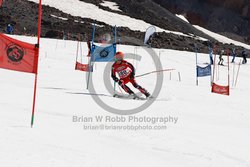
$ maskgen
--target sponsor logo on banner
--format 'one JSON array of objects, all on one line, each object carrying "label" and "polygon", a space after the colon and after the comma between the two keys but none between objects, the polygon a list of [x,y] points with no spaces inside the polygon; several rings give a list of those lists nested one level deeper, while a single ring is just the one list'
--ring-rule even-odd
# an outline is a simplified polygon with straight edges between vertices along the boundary
[{"label": "sponsor logo on banner", "polygon": [[91,61],[94,62],[113,62],[114,60],[115,55],[116,51],[116,44],[110,44],[112,45],[104,46],[98,46],[94,45],[92,46],[92,50]]},{"label": "sponsor logo on banner", "polygon": [[15,39],[0,33],[0,68],[2,68],[15,71],[31,73],[37,73],[38,57],[38,49],[35,44],[31,44],[21,41]]},{"label": "sponsor logo on banner", "polygon": [[212,88],[212,92],[215,93],[221,94],[224,95],[229,95],[229,86],[220,86],[214,83],[213,82]]},{"label": "sponsor logo on banner", "polygon": [[23,48],[15,44],[12,44],[8,45],[6,50],[7,56],[9,60],[10,63],[16,64],[20,64],[24,57],[25,52]]},{"label": "sponsor logo on banner", "polygon": [[209,66],[203,67],[197,66],[197,76],[200,77],[211,76],[211,65],[207,65]]},{"label": "sponsor logo on banner", "polygon": [[100,52],[100,56],[101,58],[105,58],[109,55],[109,51],[105,49]]}]

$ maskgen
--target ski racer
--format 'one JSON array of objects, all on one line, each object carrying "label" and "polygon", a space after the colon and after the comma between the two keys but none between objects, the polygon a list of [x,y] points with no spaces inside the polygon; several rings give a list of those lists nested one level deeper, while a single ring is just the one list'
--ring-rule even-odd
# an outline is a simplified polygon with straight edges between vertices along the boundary
[{"label": "ski racer", "polygon": [[242,64],[246,64],[247,62],[247,53],[245,49],[242,51],[242,55],[243,59]]},{"label": "ski racer", "polygon": [[219,50],[219,61],[218,65],[222,65],[223,67],[223,64],[224,60],[222,56],[223,56],[224,50]]},{"label": "ski racer", "polygon": [[[124,60],[124,53],[122,52],[117,52],[115,56],[115,62],[112,66],[111,75],[112,79],[120,85],[126,93],[130,94],[133,98],[136,98],[136,96],[134,92],[125,84],[130,83],[143,94],[148,98],[150,97],[150,93],[145,89],[138,85],[135,79],[135,71],[134,66],[130,63]],[[119,78],[116,76],[116,72],[118,74]]]}]

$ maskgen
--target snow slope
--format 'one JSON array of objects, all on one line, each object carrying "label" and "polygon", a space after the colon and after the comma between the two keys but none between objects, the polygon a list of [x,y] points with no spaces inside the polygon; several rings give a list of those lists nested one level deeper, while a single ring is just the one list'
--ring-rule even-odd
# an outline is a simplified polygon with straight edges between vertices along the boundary
[{"label": "snow slope", "polygon": [[225,43],[231,44],[229,43],[231,43],[237,46],[241,46],[247,49],[250,49],[250,45],[244,44],[246,43],[239,42],[232,39],[228,38],[224,36],[213,32],[197,25],[193,25],[195,28],[199,30],[212,37],[220,42]]},{"label": "snow slope", "polygon": [[[85,18],[91,18],[95,20],[101,21],[113,26],[117,25],[118,26],[129,27],[133,30],[137,30],[144,31],[151,25],[141,20],[140,20],[132,18],[127,16],[114,13],[100,9],[99,7],[93,4],[80,1],[76,0],[43,0],[43,4],[46,5],[50,5],[48,6],[54,7],[60,10],[70,14],[74,16],[79,16]],[[38,1],[36,0],[28,0],[30,1],[38,3]],[[158,27],[158,31],[163,31],[163,29],[159,28]],[[140,25],[142,26],[137,26]]]},{"label": "snow slope", "polygon": [[[223,96],[210,93],[209,77],[200,79],[200,87],[195,86],[195,54],[190,52],[183,52],[171,50],[154,50],[159,54],[164,68],[174,68],[181,72],[181,82],[177,81],[177,73],[172,71],[172,80],[169,79],[169,73],[164,73],[164,82],[161,93],[154,104],[144,111],[134,116],[139,117],[178,117],[177,123],[166,123],[167,130],[140,130],[136,131],[120,130],[83,130],[84,123],[77,123],[72,122],[72,116],[84,116],[88,117],[103,116],[116,116],[99,107],[93,100],[90,94],[86,89],[85,74],[74,70],[76,47],[76,42],[46,39],[42,39],[41,46],[41,54],[39,63],[38,92],[35,126],[32,130],[29,126],[31,113],[31,106],[34,75],[0,69],[0,165],[6,167],[28,167],[32,166],[41,167],[77,167],[81,166],[92,167],[126,167],[130,166],[143,167],[164,167],[168,166],[175,167],[206,167],[210,166],[215,167],[225,166],[230,167],[245,167],[250,166],[250,147],[249,142],[250,138],[249,87],[250,80],[249,75],[250,65],[241,66],[238,86],[232,90],[230,97]],[[94,67],[95,71],[93,77],[98,94],[106,103],[116,107],[131,108],[139,105],[145,101],[122,100],[110,97],[103,84],[103,70],[106,64],[101,62]],[[137,74],[152,71],[154,67],[150,58],[143,48],[137,46],[137,52],[143,59],[139,62],[128,60],[137,67]],[[138,79],[138,82],[152,92],[156,76],[153,74]],[[116,122],[110,123],[106,122],[105,125],[152,125],[149,123],[120,123]],[[129,53],[134,53],[135,46],[119,46],[119,50]],[[219,83],[223,84],[227,69],[221,66]],[[208,55],[199,55],[199,63],[208,62]],[[34,38],[15,36],[16,38],[31,42],[36,42]],[[87,54],[87,47],[85,43],[82,48]],[[87,125],[98,123],[85,123]],[[234,69],[231,68],[231,75]]]},{"label": "snow slope", "polygon": [[[91,19],[100,21],[112,26],[128,27],[132,30],[140,31],[145,32],[147,28],[151,26],[151,24],[145,22],[145,21],[132,18],[128,16],[106,11],[93,4],[84,2],[77,0],[43,0],[42,3],[51,7],[53,7],[62,11],[66,13],[70,14],[74,16],[78,16],[84,18],[91,18]],[[166,30],[156,26],[157,32],[161,32],[164,31],[167,33],[172,33],[177,35],[188,36],[190,36],[180,32],[178,32]],[[105,2],[101,4],[112,8],[113,10],[115,4],[105,1]],[[27,0],[33,2],[38,3],[38,0]]]},{"label": "snow slope", "polygon": [[[197,25],[193,25],[195,28],[212,37],[218,41],[224,43],[231,44],[231,43],[237,46],[241,46],[245,48],[250,49],[250,45],[248,45],[244,43],[237,41],[234,40],[219,34],[213,32]],[[184,21],[188,23],[190,22],[182,15],[179,15],[177,14],[175,15]],[[202,38],[204,39],[200,39],[203,40],[208,40],[206,39]]]},{"label": "snow slope", "polygon": [[186,16],[176,14],[176,16],[183,20],[184,21],[188,23],[190,22],[184,17]]},{"label": "snow slope", "polygon": [[116,4],[118,3],[107,1],[103,1],[103,3],[99,4],[105,7],[109,7],[111,10],[118,11],[122,11],[118,8],[120,7]]}]

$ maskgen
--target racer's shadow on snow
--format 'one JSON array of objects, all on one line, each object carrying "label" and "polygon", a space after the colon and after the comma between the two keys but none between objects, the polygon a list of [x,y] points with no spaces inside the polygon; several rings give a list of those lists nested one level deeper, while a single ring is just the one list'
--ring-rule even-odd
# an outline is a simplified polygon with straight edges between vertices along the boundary
[{"label": "racer's shadow on snow", "polygon": [[[115,98],[111,95],[104,94],[90,93],[84,93],[80,92],[82,93],[79,93],[75,92],[77,93],[71,92],[66,92],[66,93],[75,95],[79,95],[92,96],[97,96],[104,97]],[[119,98],[117,99],[127,100],[131,100],[131,98],[122,97],[124,98]]]},{"label": "racer's shadow on snow", "polygon": [[69,94],[79,95],[92,96],[96,96],[109,97],[113,97],[113,96],[105,94],[89,93],[84,93],[80,92],[82,93],[74,92],[65,92]]},{"label": "racer's shadow on snow", "polygon": [[40,87],[40,89],[44,89],[53,90],[70,90],[65,88],[49,87]]},{"label": "racer's shadow on snow", "polygon": [[[53,90],[57,90],[68,91],[64,93],[75,95],[79,95],[90,96],[95,96],[106,97],[115,98],[112,95],[106,94],[90,93],[86,92],[87,93],[81,92],[70,92],[71,90],[66,88],[62,88],[50,87],[40,87],[43,89]],[[158,98],[154,101],[170,101],[173,99],[169,97],[166,98]],[[125,98],[121,98],[119,99],[127,100],[131,100],[131,98],[123,97]]]},{"label": "racer's shadow on snow", "polygon": [[72,91],[72,90],[65,88],[51,87],[41,87],[41,89],[55,90],[68,91],[64,93],[78,95],[93,96],[97,96],[110,97],[114,97],[112,95],[104,94],[91,93],[77,92],[69,92]]}]

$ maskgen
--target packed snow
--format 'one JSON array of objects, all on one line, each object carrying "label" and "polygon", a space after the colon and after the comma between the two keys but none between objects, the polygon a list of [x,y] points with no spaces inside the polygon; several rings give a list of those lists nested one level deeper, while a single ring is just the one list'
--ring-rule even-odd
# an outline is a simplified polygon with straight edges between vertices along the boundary
[{"label": "packed snow", "polygon": [[[165,72],[163,86],[160,94],[151,107],[133,116],[138,117],[179,118],[176,122],[172,121],[166,123],[167,129],[157,130],[140,130],[136,131],[122,130],[86,130],[83,125],[98,125],[98,123],[80,123],[73,122],[73,116],[83,116],[88,117],[103,116],[120,117],[104,110],[95,103],[91,97],[91,92],[86,91],[86,73],[74,70],[76,58],[76,42],[50,39],[42,39],[39,66],[37,101],[35,124],[33,128],[29,127],[31,114],[34,75],[0,69],[0,135],[0,164],[5,167],[17,166],[22,167],[32,166],[41,167],[47,166],[54,167],[77,167],[81,166],[94,167],[126,167],[130,166],[143,167],[164,167],[168,166],[177,167],[211,166],[216,167],[243,167],[250,166],[250,139],[249,86],[250,80],[249,75],[250,65],[241,65],[238,85],[231,89],[230,97],[210,93],[210,77],[200,78],[200,86],[195,86],[195,53],[160,49],[154,49],[165,68],[173,68],[181,73],[181,82],[178,81],[178,74],[172,70],[170,81],[170,72]],[[103,83],[103,70],[107,63],[97,63],[94,68],[93,79],[97,94],[92,96],[98,96],[110,106],[122,108],[131,108],[141,105],[144,101],[117,99],[113,98],[107,91]],[[140,74],[156,70],[150,57],[143,47],[118,45],[118,49],[126,53],[136,53],[142,57],[141,62],[129,60],[136,68],[136,73]],[[156,73],[139,78],[137,82],[150,91],[154,88]],[[120,123],[116,122],[101,123],[107,125],[138,125],[145,126],[153,124],[147,122],[132,123],[126,122]],[[218,83],[224,84],[227,73],[227,67],[220,67]],[[198,54],[198,60],[200,64],[209,62],[208,54]],[[34,43],[37,39],[19,36],[14,36],[15,38]],[[230,64],[231,84],[233,77],[233,69],[238,69],[238,64]],[[82,43],[83,55],[87,54],[87,43]],[[87,58],[83,56],[83,62],[88,62]],[[240,62],[241,58],[237,58],[236,62]]]},{"label": "packed snow", "polygon": [[[126,167],[130,166],[145,167],[159,166],[184,167],[205,166],[219,167],[223,166],[232,167],[243,167],[250,166],[250,152],[249,137],[250,115],[249,111],[250,105],[248,101],[250,90],[249,86],[250,80],[249,76],[250,66],[246,65],[239,66],[240,58],[236,58],[236,64],[230,64],[230,79],[231,93],[229,97],[211,93],[210,77],[199,78],[199,86],[196,85],[195,53],[161,49],[154,49],[160,60],[164,69],[176,69],[172,71],[164,72],[163,86],[160,94],[152,105],[144,111],[133,116],[134,119],[145,118],[168,118],[166,123],[153,123],[149,121],[127,122],[129,116],[123,116],[127,121],[119,122],[120,116],[109,113],[94,102],[91,96],[98,96],[107,104],[116,108],[129,109],[140,106],[146,101],[129,100],[113,98],[111,94],[105,89],[103,74],[107,63],[96,63],[94,67],[93,80],[97,93],[89,92],[86,88],[86,73],[75,70],[77,42],[51,39],[42,39],[40,53],[38,83],[37,102],[34,128],[30,128],[30,123],[34,81],[34,75],[0,69],[0,164],[5,167],[17,166],[22,167],[33,166],[42,167],[46,166],[55,167],[77,167],[81,166],[94,167],[111,167],[115,166]],[[44,4],[54,7],[72,15],[91,18],[113,25],[129,27],[134,30],[144,31],[151,25],[140,20],[102,10],[95,5],[73,0],[44,0]],[[119,45],[117,50],[142,56],[141,61],[126,59],[135,66],[137,75],[156,70],[155,66],[144,47]],[[156,74],[151,74],[137,79],[138,83],[152,92],[156,83]],[[227,67],[216,66],[215,78],[216,84],[227,85]],[[112,117],[114,121],[90,122],[74,122],[75,116],[95,119],[96,116]],[[88,52],[87,43],[81,43],[79,54],[77,61],[84,63],[89,63],[86,56]],[[195,27],[222,42],[244,45],[196,26]],[[159,130],[114,130],[115,127],[124,127],[129,126],[157,127]],[[209,54],[198,54],[198,63],[205,66],[209,61]],[[11,36],[17,39],[32,43],[36,43],[36,38],[19,36]],[[105,125],[113,128],[113,130],[101,129]],[[100,128],[95,130],[87,130],[91,126]],[[237,85],[235,80],[239,68],[239,75]],[[225,64],[228,59],[224,56]],[[157,31],[163,31],[159,27]],[[122,91],[117,87],[117,91]]]},{"label": "packed snow", "polygon": [[[145,21],[129,17],[129,16],[124,15],[111,12],[101,9],[97,6],[93,4],[77,0],[43,0],[42,3],[51,7],[53,7],[60,10],[73,16],[78,16],[84,18],[91,18],[91,19],[100,21],[112,26],[127,27],[128,27],[132,30],[145,32],[147,28],[151,26],[151,24],[145,22]],[[161,32],[165,31],[167,33],[172,33],[178,35],[193,37],[180,32],[166,30],[156,26],[157,32]],[[27,0],[33,2],[38,3],[38,0]]]},{"label": "packed snow", "polygon": [[107,1],[103,1],[103,2],[99,4],[102,6],[107,7],[111,9],[112,10],[116,11],[120,11],[121,12],[121,10],[120,10],[118,5],[116,4],[118,3]]},{"label": "packed snow", "polygon": [[62,20],[67,21],[68,19],[69,18],[60,17],[52,14],[49,16]]},{"label": "packed snow", "polygon": [[177,17],[188,23],[190,22],[186,19],[186,17],[185,16],[176,14]]},{"label": "packed snow", "polygon": [[[93,4],[77,0],[43,0],[42,4],[46,5],[50,5],[48,6],[54,7],[60,10],[70,14],[74,16],[79,16],[83,18],[91,18],[95,20],[101,21],[110,25],[115,26],[115,25],[125,27],[129,27],[133,30],[145,31],[145,30],[151,25],[141,20],[136,19],[123,15],[106,11]],[[34,2],[38,3],[38,0],[28,0]],[[164,31],[163,29],[159,28],[157,29],[160,31]]]},{"label": "packed snow", "polygon": [[244,47],[245,48],[250,49],[250,45],[248,45],[244,43],[233,40],[224,36],[213,32],[197,25],[193,25],[194,27],[208,35],[212,37],[220,42],[224,43],[231,44],[231,43],[235,45]]}]

